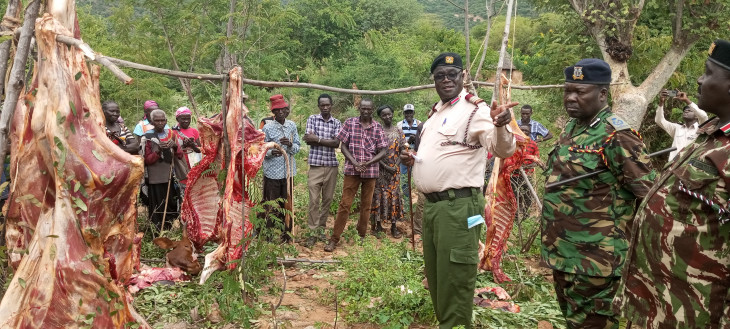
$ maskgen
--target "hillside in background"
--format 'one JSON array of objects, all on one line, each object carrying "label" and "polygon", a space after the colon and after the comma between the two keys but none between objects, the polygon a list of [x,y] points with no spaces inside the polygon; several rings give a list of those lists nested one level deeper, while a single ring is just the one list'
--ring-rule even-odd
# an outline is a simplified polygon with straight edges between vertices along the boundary
[{"label": "hillside in background", "polygon": [[[418,0],[422,5],[426,13],[434,14],[443,21],[445,26],[459,31],[464,31],[464,13],[463,9],[464,4],[464,0],[451,0],[453,4],[446,0]],[[469,2],[469,13],[472,17],[472,25],[486,20],[486,0],[473,0]],[[533,17],[537,16],[537,12],[530,1],[517,1],[517,15],[525,17]],[[505,2],[501,1],[496,1],[495,6],[495,10],[502,8],[500,14],[504,15],[506,8]],[[462,8],[457,8],[454,4],[457,5]]]}]

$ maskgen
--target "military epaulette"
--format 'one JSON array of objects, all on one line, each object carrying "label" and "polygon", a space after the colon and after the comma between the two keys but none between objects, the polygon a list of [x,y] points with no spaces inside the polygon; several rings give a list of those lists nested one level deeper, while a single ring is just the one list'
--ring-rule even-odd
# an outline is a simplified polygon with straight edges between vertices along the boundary
[{"label": "military epaulette", "polygon": [[616,114],[612,114],[606,118],[606,121],[618,131],[621,130],[626,130],[631,129],[631,126],[622,119],[615,115]]},{"label": "military epaulette", "polygon": [[468,93],[467,93],[465,97],[467,101],[476,105],[479,105],[479,103],[486,103],[484,100],[475,95]]},{"label": "military epaulette", "polygon": [[[639,139],[643,141],[643,137],[638,131],[634,129],[629,125],[625,121],[614,114],[612,114],[605,119],[610,125],[614,127],[615,131],[629,130],[635,134]],[[612,139],[610,138],[606,140],[606,144]],[[613,134],[610,136],[613,137]]]},{"label": "military epaulette", "polygon": [[427,118],[429,118],[436,112],[436,108],[438,104],[438,102],[436,102],[432,107],[432,108],[428,113]]}]

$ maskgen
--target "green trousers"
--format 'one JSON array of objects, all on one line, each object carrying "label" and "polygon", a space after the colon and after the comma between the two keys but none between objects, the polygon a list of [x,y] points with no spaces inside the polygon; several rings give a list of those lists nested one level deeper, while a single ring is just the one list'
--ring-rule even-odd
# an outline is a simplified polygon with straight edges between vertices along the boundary
[{"label": "green trousers", "polygon": [[471,328],[471,323],[473,307],[473,298],[477,272],[478,254],[478,243],[482,230],[483,225],[479,225],[470,229],[467,228],[467,218],[479,214],[483,214],[485,201],[479,190],[475,188],[472,196],[463,198],[453,198],[436,202],[426,201],[424,209],[423,228],[423,248],[426,276],[433,305],[441,329],[462,325],[466,328]]}]

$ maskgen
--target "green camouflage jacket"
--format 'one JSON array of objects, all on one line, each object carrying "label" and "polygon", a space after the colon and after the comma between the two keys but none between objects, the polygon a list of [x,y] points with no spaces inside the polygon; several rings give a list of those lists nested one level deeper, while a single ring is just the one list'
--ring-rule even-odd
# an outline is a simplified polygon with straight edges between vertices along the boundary
[{"label": "green camouflage jacket", "polygon": [[651,167],[645,146],[639,135],[607,108],[600,112],[589,126],[578,125],[576,120],[570,120],[549,156],[546,172],[547,184],[607,168],[608,171],[592,177],[545,190],[541,221],[542,233],[541,257],[550,268],[565,272],[599,277],[619,276],[628,250],[629,225],[639,200],[643,199],[653,182],[655,174]]},{"label": "green camouflage jacket", "polygon": [[699,127],[697,140],[683,149],[673,162],[665,170],[640,207],[633,227],[636,233],[631,240],[632,249],[629,253],[619,290],[613,304],[615,309],[641,327],[658,328],[730,328],[730,223],[728,213],[728,204],[730,180],[730,129],[721,130],[717,127],[719,119],[713,118]]}]

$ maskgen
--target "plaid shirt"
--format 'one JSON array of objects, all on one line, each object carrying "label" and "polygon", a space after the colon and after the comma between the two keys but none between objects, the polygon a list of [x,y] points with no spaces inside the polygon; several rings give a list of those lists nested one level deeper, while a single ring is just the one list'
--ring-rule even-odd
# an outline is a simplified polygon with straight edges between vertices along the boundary
[{"label": "plaid shirt", "polygon": [[[265,125],[262,130],[265,134],[265,142],[275,142],[280,145],[287,152],[289,159],[291,172],[289,177],[296,175],[296,163],[294,155],[300,150],[300,141],[296,126],[294,122],[290,120],[285,120],[284,126],[275,120],[271,120]],[[272,150],[268,150],[262,166],[265,176],[270,179],[283,179],[287,177],[286,162],[283,156],[272,156]],[[292,144],[291,147],[282,145],[279,140],[284,137],[288,137]]]},{"label": "plaid shirt", "polygon": [[[359,117],[354,117],[346,120],[337,137],[341,142],[347,144],[348,149],[356,161],[363,162],[370,160],[377,154],[377,150],[385,148],[388,146],[382,127],[379,123],[373,120],[371,126],[365,130],[360,123]],[[344,174],[358,176],[362,178],[377,178],[379,175],[379,166],[377,162],[368,166],[364,172],[360,172],[356,171],[353,164],[349,160],[345,160]]]},{"label": "plaid shirt", "polygon": [[[529,124],[531,128],[530,138],[535,141],[537,141],[538,135],[545,137],[549,132],[547,128],[545,126],[540,123],[536,121],[531,119]],[[521,120],[517,120],[517,125],[522,125]]]},{"label": "plaid shirt", "polygon": [[[320,114],[316,114],[309,117],[306,124],[306,133],[311,133],[322,139],[336,139],[342,126],[340,121],[336,118],[332,117],[326,122]],[[317,145],[318,146],[311,146],[309,153],[308,162],[310,166],[319,166],[338,167],[338,162],[335,153],[335,148]]]}]

